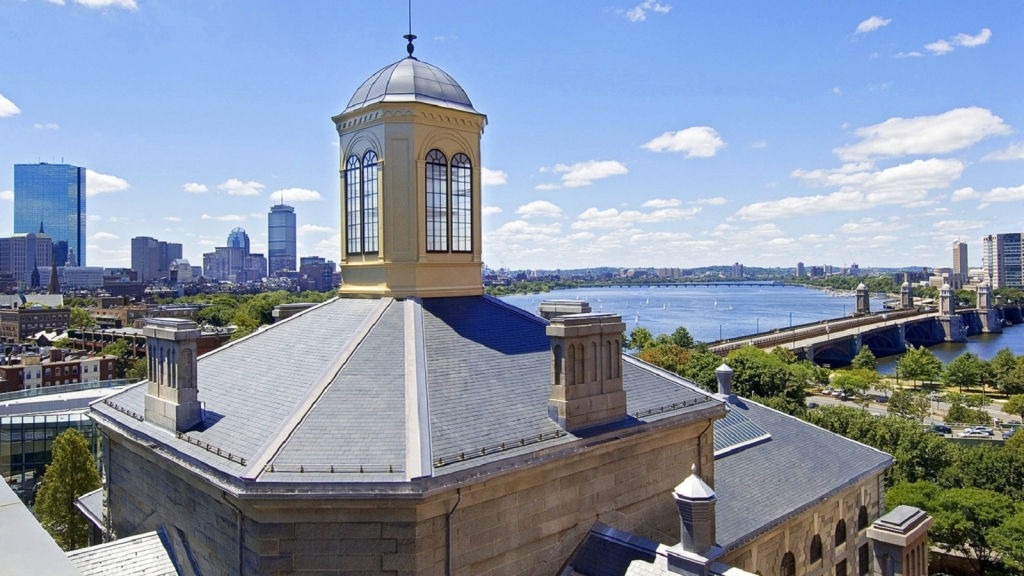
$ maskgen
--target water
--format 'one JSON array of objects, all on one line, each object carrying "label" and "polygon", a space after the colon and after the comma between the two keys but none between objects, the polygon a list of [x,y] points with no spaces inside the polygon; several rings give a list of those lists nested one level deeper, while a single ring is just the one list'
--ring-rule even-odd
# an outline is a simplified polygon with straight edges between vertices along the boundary
[{"label": "water", "polygon": [[[627,333],[638,326],[646,328],[653,334],[670,334],[680,326],[685,326],[695,340],[707,342],[744,336],[770,330],[848,316],[856,308],[853,294],[832,295],[826,291],[796,286],[740,285],[699,285],[656,287],[610,287],[558,290],[540,294],[506,296],[501,299],[535,314],[540,301],[554,299],[587,300],[594,312],[619,313],[627,326]],[[963,352],[973,352],[983,359],[991,359],[1000,348],[1007,347],[1016,355],[1024,355],[1024,324],[1004,329],[1001,335],[986,334],[969,337],[969,343],[944,343],[930,348],[945,364]],[[879,372],[894,374],[897,356],[880,359]],[[884,298],[871,297],[872,311],[881,311]]]}]

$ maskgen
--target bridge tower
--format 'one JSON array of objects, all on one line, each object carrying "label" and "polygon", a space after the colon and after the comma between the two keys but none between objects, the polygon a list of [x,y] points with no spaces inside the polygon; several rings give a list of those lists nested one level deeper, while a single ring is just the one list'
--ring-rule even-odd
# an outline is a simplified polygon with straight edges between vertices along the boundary
[{"label": "bridge tower", "polygon": [[909,281],[905,280],[901,287],[901,309],[910,309],[914,308],[912,292]]},{"label": "bridge tower", "polygon": [[1000,311],[992,308],[992,299],[991,288],[987,282],[983,282],[978,288],[977,297],[977,314],[980,320],[983,333],[1002,333],[1002,321],[1000,317]]},{"label": "bridge tower", "polygon": [[939,321],[943,331],[945,341],[950,342],[966,342],[967,338],[967,330],[963,323],[961,315],[956,313],[956,307],[953,289],[949,283],[945,283],[940,290],[939,309]]},{"label": "bridge tower", "polygon": [[865,283],[860,283],[856,289],[856,306],[855,315],[866,315],[870,314],[870,295]]}]

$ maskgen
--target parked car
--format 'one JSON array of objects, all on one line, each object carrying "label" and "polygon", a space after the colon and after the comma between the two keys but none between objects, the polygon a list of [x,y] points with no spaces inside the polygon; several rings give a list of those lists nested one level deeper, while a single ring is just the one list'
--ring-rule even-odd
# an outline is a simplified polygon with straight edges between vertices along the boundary
[{"label": "parked car", "polygon": [[995,431],[991,428],[986,426],[975,426],[971,429],[976,432],[983,433],[989,436],[993,436]]},{"label": "parked car", "polygon": [[876,400],[880,403],[884,403],[888,402],[888,396],[884,395],[877,395]]},{"label": "parked car", "polygon": [[1005,431],[1002,433],[1002,437],[1004,440],[1008,439],[1013,436],[1013,435],[1016,431],[1016,429],[1012,429]]},{"label": "parked car", "polygon": [[819,407],[819,404],[815,402],[808,402],[807,404],[807,408],[810,409],[815,409]]},{"label": "parked car", "polygon": [[931,429],[934,433],[943,434],[953,434],[951,427],[944,424],[932,424]]},{"label": "parked car", "polygon": [[970,428],[966,428],[958,435],[965,438],[972,437],[983,438],[987,438],[988,434],[984,432],[974,430]]}]

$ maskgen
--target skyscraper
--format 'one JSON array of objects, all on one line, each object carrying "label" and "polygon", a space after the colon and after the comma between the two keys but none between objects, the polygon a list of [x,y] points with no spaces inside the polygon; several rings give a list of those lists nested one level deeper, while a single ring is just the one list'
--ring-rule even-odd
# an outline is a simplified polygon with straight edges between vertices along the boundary
[{"label": "skyscraper", "polygon": [[52,239],[54,246],[66,246],[67,254],[57,254],[55,260],[60,261],[67,259],[71,265],[86,266],[86,169],[72,165],[39,163],[41,164],[15,164],[14,169],[14,233],[38,233],[42,224],[44,232]]},{"label": "skyscraper", "polygon": [[227,247],[243,249],[243,254],[249,254],[250,248],[250,241],[249,237],[244,229],[240,227],[235,227],[230,233],[227,239]]},{"label": "skyscraper", "polygon": [[268,241],[269,275],[273,276],[276,272],[283,270],[296,270],[296,217],[293,207],[282,204],[273,205],[268,215]]},{"label": "skyscraper", "polygon": [[131,239],[131,253],[132,269],[138,273],[141,281],[148,282],[161,278],[169,277],[170,264],[176,260],[182,258],[182,245],[178,243],[170,243],[149,237],[136,237]]},{"label": "skyscraper", "polygon": [[968,251],[967,244],[963,242],[957,241],[953,243],[953,274],[955,283],[953,287],[958,289],[967,283],[968,273]]},{"label": "skyscraper", "polygon": [[1022,260],[1022,234],[1017,233],[1003,234],[988,235],[983,238],[983,265],[986,277],[993,289],[1004,287],[1024,288],[1024,260]]}]

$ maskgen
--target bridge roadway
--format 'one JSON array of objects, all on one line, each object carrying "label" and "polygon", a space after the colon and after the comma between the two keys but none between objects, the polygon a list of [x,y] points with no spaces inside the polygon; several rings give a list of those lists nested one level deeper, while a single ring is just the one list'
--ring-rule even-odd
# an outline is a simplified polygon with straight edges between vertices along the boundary
[{"label": "bridge roadway", "polygon": [[722,357],[732,350],[748,345],[763,349],[771,349],[780,346],[792,350],[800,356],[807,356],[805,352],[823,344],[852,340],[860,340],[863,336],[883,330],[899,329],[913,323],[928,322],[939,317],[939,311],[911,309],[912,310],[893,310],[861,316],[828,320],[757,334],[710,343],[709,349]]}]

